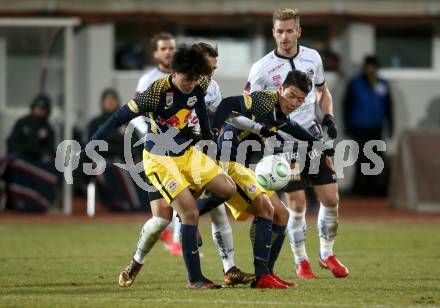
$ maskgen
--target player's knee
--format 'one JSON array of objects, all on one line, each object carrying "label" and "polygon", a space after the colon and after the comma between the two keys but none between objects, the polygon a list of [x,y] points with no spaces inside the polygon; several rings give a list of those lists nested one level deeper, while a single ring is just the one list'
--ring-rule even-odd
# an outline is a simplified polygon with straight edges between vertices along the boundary
[{"label": "player's knee", "polygon": [[145,232],[150,232],[152,235],[159,234],[166,229],[166,228],[170,223],[172,221],[159,217],[153,216],[144,226],[142,231]]},{"label": "player's knee", "polygon": [[333,194],[328,196],[327,195],[325,199],[321,201],[324,206],[331,207],[336,207],[339,203],[339,195],[337,193]]},{"label": "player's knee", "polygon": [[253,200],[253,205],[255,206],[256,212],[256,216],[257,216],[273,220],[274,214],[274,209],[267,195],[263,193],[264,194],[261,194]]},{"label": "player's knee", "polygon": [[188,209],[183,213],[178,215],[181,217],[182,221],[182,223],[187,224],[197,224],[199,219],[199,213],[198,209]]},{"label": "player's knee", "polygon": [[286,226],[290,217],[289,212],[284,206],[279,206],[281,207],[277,207],[274,212],[274,216],[273,223],[282,226]]},{"label": "player's knee", "polygon": [[295,211],[299,212],[303,211],[306,207],[306,199],[304,194],[289,194],[289,208],[293,209]]}]

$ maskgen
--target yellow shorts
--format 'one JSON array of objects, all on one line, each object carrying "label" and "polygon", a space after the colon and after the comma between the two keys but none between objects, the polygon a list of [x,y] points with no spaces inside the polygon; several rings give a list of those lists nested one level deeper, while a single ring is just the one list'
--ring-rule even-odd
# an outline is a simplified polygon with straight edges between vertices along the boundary
[{"label": "yellow shorts", "polygon": [[220,165],[233,180],[237,185],[237,192],[235,192],[232,198],[226,202],[226,203],[235,219],[241,221],[246,220],[251,214],[246,211],[255,198],[262,193],[266,193],[270,197],[274,193],[271,191],[267,191],[258,184],[255,173],[250,169],[239,163],[235,162],[220,162]]},{"label": "yellow shorts", "polygon": [[170,204],[181,191],[187,188],[197,191],[201,190],[208,183],[215,177],[220,174],[224,174],[224,171],[209,157],[202,152],[191,146],[183,155],[177,157],[156,155],[144,150],[143,155],[143,161],[145,173],[151,182],[166,200]]}]

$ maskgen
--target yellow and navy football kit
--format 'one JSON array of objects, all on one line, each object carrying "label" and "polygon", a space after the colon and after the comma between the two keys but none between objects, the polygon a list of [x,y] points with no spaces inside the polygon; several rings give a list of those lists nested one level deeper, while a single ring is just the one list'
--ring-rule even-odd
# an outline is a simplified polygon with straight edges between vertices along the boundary
[{"label": "yellow and navy football kit", "polygon": [[160,192],[169,204],[183,189],[188,188],[195,190],[199,190],[216,176],[224,171],[211,159],[201,152],[192,147],[191,139],[188,133],[188,121],[194,108],[200,122],[202,136],[209,139],[211,132],[204,99],[209,82],[205,77],[200,78],[196,86],[191,93],[185,94],[178,90],[172,83],[171,74],[152,83],[148,89],[129,102],[112,115],[107,122],[102,125],[91,139],[100,139],[109,131],[120,126],[141,115],[147,116],[150,121],[144,147],[144,167],[146,175],[151,182]]},{"label": "yellow and navy football kit", "polygon": [[[246,151],[246,153],[238,153],[239,146],[243,141],[256,140],[261,146],[260,150],[257,154],[263,153],[264,145],[263,141],[260,136],[248,131],[239,129],[229,124],[226,124],[218,140],[218,157],[220,160],[220,165],[231,177],[237,185],[237,191],[231,199],[226,202],[236,220],[244,220],[250,215],[247,210],[254,199],[261,193],[265,193],[270,197],[274,192],[267,191],[257,183],[255,174],[249,167],[251,156],[256,153],[252,151]],[[221,125],[221,121],[232,112],[237,112],[267,127],[267,129],[275,131],[281,130],[299,139],[311,142],[317,140],[301,126],[291,124],[286,116],[279,109],[280,94],[278,92],[262,91],[256,91],[249,95],[231,97],[227,98],[221,103],[214,121],[213,122],[213,127]],[[227,152],[230,151],[230,155],[221,156],[223,147],[228,147]]]}]

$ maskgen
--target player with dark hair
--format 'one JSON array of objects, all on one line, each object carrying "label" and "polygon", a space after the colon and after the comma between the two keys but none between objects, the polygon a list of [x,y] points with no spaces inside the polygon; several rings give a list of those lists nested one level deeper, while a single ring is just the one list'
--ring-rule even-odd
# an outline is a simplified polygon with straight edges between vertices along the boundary
[{"label": "player with dark hair", "polygon": [[209,123],[204,98],[208,85],[208,80],[205,76],[211,74],[211,69],[200,47],[196,45],[189,46],[180,45],[171,63],[171,75],[155,81],[149,88],[115,112],[107,122],[101,126],[91,138],[95,140],[104,137],[107,132],[141,115],[148,115],[150,123],[146,137],[144,155],[144,167],[147,177],[167,201],[178,213],[182,221],[181,232],[183,256],[188,272],[188,288],[218,288],[221,287],[203,276],[201,271],[200,260],[197,242],[198,209],[191,191],[199,191],[206,189],[221,198],[229,199],[235,191],[235,184],[220,168],[213,160],[193,147],[186,131],[192,110],[195,110],[200,122],[202,139],[212,140],[213,136]]},{"label": "player with dark hair", "polygon": [[[134,256],[127,267],[120,273],[119,280],[120,287],[130,287],[133,283],[142,267],[146,256],[158,240],[161,233],[170,223],[173,212],[166,200],[158,191],[149,192],[150,204],[153,216],[146,222],[142,228]],[[232,229],[229,223],[224,204],[210,211],[212,223],[212,237],[217,248],[223,264],[224,280],[227,285],[244,284],[248,283],[254,279],[254,275],[243,272],[235,266]],[[205,99],[205,103],[209,114],[213,114],[216,110],[221,100],[221,94],[218,84],[212,79],[212,74],[208,75],[209,84]],[[216,48],[206,43],[198,43],[198,45],[205,56],[213,72],[217,67],[217,60],[218,52]],[[194,112],[188,121],[188,126],[195,130],[193,133],[200,134],[199,120]],[[176,228],[174,221],[179,219],[173,216],[173,228]],[[175,242],[173,242],[172,251],[175,252]],[[176,233],[175,229],[172,233]]]},{"label": "player with dark hair", "polygon": [[[303,105],[289,115],[290,120],[294,121],[303,126],[311,132],[316,132],[318,136],[322,130],[321,125],[327,129],[328,136],[332,139],[337,138],[337,129],[333,115],[333,103],[331,94],[325,82],[323,65],[320,55],[316,50],[302,46],[297,42],[301,35],[300,19],[298,11],[294,9],[279,9],[273,13],[273,34],[276,44],[276,48],[252,65],[245,90],[249,93],[261,90],[274,90],[279,86],[286,75],[293,69],[300,70],[308,74],[313,83],[313,88],[307,96]],[[336,258],[333,252],[333,246],[338,227],[338,205],[339,201],[337,180],[331,157],[323,154],[318,157],[319,169],[317,174],[309,174],[309,168],[304,168],[298,178],[291,181],[285,190],[289,196],[289,207],[290,217],[287,230],[292,250],[294,254],[296,271],[299,278],[312,278],[316,277],[311,268],[306,251],[305,245],[307,224],[305,217],[306,207],[305,188],[312,185],[321,203],[318,216],[318,231],[320,239],[320,250],[319,263],[322,267],[330,269],[335,277],[346,277],[349,273],[348,269]],[[324,116],[320,124],[315,112],[316,106],[319,107]]]},{"label": "player with dark hair", "polygon": [[[226,124],[218,141],[219,158],[223,167],[236,183],[237,191],[231,199],[226,202],[236,220],[244,220],[251,215],[255,216],[251,229],[251,239],[253,247],[256,281],[254,286],[258,288],[268,288],[285,289],[296,284],[284,280],[274,273],[274,266],[284,240],[289,214],[286,207],[274,193],[263,189],[258,183],[254,172],[248,168],[249,158],[246,154],[245,165],[239,156],[248,153],[237,153],[241,143],[245,141],[256,140],[261,144],[261,137],[249,131],[245,131],[230,124]],[[287,119],[287,115],[299,107],[312,87],[311,82],[307,75],[299,71],[292,71],[286,77],[282,85],[277,92],[258,91],[250,95],[229,97],[222,101],[213,120],[213,129],[220,129],[226,119],[233,113],[237,113],[250,119],[254,119],[261,127],[259,133],[266,137],[275,136],[278,128],[301,140],[312,142],[317,140],[300,126],[291,124]],[[204,200],[204,204],[198,203],[201,214],[205,211],[204,207],[211,208],[216,206],[215,198],[209,197]],[[230,157],[224,157],[221,153],[223,148],[230,146]]]}]

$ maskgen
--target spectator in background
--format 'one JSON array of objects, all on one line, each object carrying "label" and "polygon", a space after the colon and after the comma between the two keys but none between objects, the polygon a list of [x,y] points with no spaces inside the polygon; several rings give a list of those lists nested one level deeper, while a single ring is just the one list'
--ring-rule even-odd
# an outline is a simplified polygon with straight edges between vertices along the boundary
[{"label": "spectator in background", "polygon": [[[378,76],[379,62],[375,56],[367,56],[365,58],[362,70],[360,74],[352,78],[348,85],[343,103],[344,113],[344,120],[347,135],[354,139],[359,144],[359,157],[356,164],[356,171],[353,189],[353,193],[363,195],[377,194],[379,189],[380,175],[376,176],[368,176],[361,173],[361,164],[371,162],[365,156],[363,150],[365,143],[371,140],[382,140],[384,136],[384,132],[387,131],[389,137],[392,137],[393,129],[392,104],[391,92],[390,87],[388,82]],[[383,158],[382,152],[376,153]]]},{"label": "spectator in background", "polygon": [[14,126],[11,135],[8,137],[7,142],[8,154],[35,161],[47,161],[52,160],[55,156],[55,144],[54,131],[48,121],[51,109],[51,103],[50,99],[47,95],[41,94],[34,98],[31,104],[31,113],[17,121]]},{"label": "spectator in background", "polygon": [[30,106],[31,110],[30,114],[18,120],[13,127],[11,134],[7,140],[7,155],[6,159],[2,161],[0,179],[3,183],[5,190],[1,195],[6,197],[6,208],[14,209],[18,211],[35,212],[44,212],[53,206],[55,200],[56,188],[58,181],[57,173],[54,166],[55,150],[55,142],[54,131],[48,121],[51,109],[51,103],[50,99],[47,95],[41,94],[34,98]]},{"label": "spectator in background", "polygon": [[[101,95],[101,109],[102,113],[98,116],[91,120],[88,129],[88,139],[90,139],[92,133],[96,131],[112,114],[115,111],[119,109],[120,105],[120,101],[118,93],[112,88],[108,88],[103,91]],[[109,146],[107,152],[100,153],[104,158],[112,160],[116,159],[121,160],[124,156],[124,134],[125,126],[121,129],[115,130],[108,135],[107,141]]]},{"label": "spectator in background", "polygon": [[[104,173],[96,177],[97,190],[97,194],[101,202],[107,209],[115,211],[133,211],[146,210],[143,202],[146,198],[146,193],[133,182],[128,172],[114,165],[114,162],[120,162],[125,163],[124,148],[124,136],[126,125],[112,131],[107,135],[106,140],[108,147],[108,151],[103,151],[99,153],[107,162]],[[96,131],[100,126],[108,120],[115,111],[119,109],[120,105],[120,101],[118,93],[113,88],[108,88],[103,91],[101,97],[101,105],[102,113],[91,121],[88,128],[89,140],[92,133]],[[140,157],[132,157],[135,162],[140,161]],[[133,146],[131,152],[135,156],[140,151],[133,151]],[[135,140],[132,138],[132,146]]]}]

